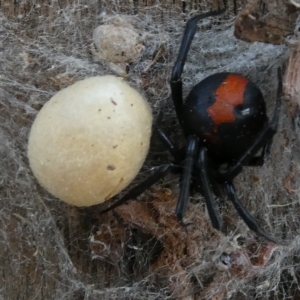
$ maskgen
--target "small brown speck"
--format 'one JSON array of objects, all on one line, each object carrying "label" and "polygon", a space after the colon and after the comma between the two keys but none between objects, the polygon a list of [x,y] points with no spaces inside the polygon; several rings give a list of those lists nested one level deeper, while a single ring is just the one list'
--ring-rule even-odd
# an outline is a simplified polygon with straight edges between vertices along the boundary
[{"label": "small brown speck", "polygon": [[166,195],[172,195],[172,191],[168,188],[165,188],[164,191]]},{"label": "small brown speck", "polygon": [[112,119],[109,117],[107,117],[107,119]]},{"label": "small brown speck", "polygon": [[101,110],[102,109],[98,109],[99,113]]},{"label": "small brown speck", "polygon": [[141,145],[143,145],[143,142],[141,142]]},{"label": "small brown speck", "polygon": [[256,183],[258,183],[260,180],[260,178],[256,176],[253,177],[253,182]]},{"label": "small brown speck", "polygon": [[133,106],[133,104],[130,105]]},{"label": "small brown speck", "polygon": [[118,147],[118,145],[114,145],[113,147],[114,149]]},{"label": "small brown speck", "polygon": [[108,165],[107,168],[107,170],[111,170],[111,171],[116,169],[117,168],[113,165]]},{"label": "small brown speck", "polygon": [[90,145],[93,147],[94,145],[95,144]]},{"label": "small brown speck", "polygon": [[115,105],[117,105],[117,103],[111,98],[110,97],[111,102]]}]

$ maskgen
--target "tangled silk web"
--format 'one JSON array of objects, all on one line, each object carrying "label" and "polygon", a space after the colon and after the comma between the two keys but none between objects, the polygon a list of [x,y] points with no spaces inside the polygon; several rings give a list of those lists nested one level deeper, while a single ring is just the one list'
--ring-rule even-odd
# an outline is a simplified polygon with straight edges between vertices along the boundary
[{"label": "tangled silk web", "polygon": [[[197,194],[190,205],[203,217],[203,228],[197,228],[205,238],[199,252],[179,271],[181,275],[169,271],[161,277],[159,271],[152,272],[146,257],[155,253],[154,232],[140,232],[136,227],[130,234],[131,238],[124,255],[114,260],[107,260],[112,254],[92,256],[89,239],[100,228],[105,219],[108,229],[117,217],[112,214],[101,217],[89,209],[79,209],[63,204],[43,190],[35,180],[29,168],[26,152],[28,134],[34,118],[45,102],[58,91],[78,80],[91,76],[125,72],[126,80],[144,94],[153,108],[154,116],[160,109],[165,112],[165,126],[172,126],[178,131],[170,94],[169,81],[171,69],[176,55],[186,19],[200,11],[211,8],[204,3],[202,7],[197,4],[186,5],[183,13],[181,1],[154,1],[150,3],[135,1],[52,1],[45,3],[37,1],[12,5],[0,0],[0,225],[0,258],[1,262],[0,299],[167,299],[181,296],[190,299],[229,299],[296,299],[299,294],[299,258],[300,253],[299,218],[299,146],[292,120],[286,113],[283,105],[278,133],[274,139],[271,155],[262,168],[247,168],[236,180],[237,189],[244,204],[270,234],[287,242],[287,246],[259,246],[256,250],[264,257],[260,263],[254,262],[236,245],[233,258],[239,255],[249,263],[239,265],[248,269],[250,273],[221,271],[213,267],[221,257],[221,263],[227,260],[222,253],[232,249],[238,234],[244,237],[244,243],[255,240],[230,205],[220,203],[221,212],[233,225],[233,230],[226,236],[217,233],[211,229],[201,197]],[[233,26],[234,17],[229,10],[226,15],[201,21],[190,51],[183,76],[185,95],[198,82],[210,74],[225,71],[237,72],[249,77],[261,88],[266,100],[269,114],[271,114],[277,87],[276,69],[286,61],[286,47],[256,43],[250,44],[234,39]],[[96,60],[92,50],[93,30],[110,16],[123,16],[144,38],[141,53],[121,67],[102,60]],[[144,177],[156,162],[158,152],[164,150],[154,145],[138,180]],[[176,183],[171,179],[168,186],[176,194]],[[177,288],[188,282],[190,290]],[[176,270],[176,260],[169,268]],[[224,293],[215,293],[218,288]]]}]

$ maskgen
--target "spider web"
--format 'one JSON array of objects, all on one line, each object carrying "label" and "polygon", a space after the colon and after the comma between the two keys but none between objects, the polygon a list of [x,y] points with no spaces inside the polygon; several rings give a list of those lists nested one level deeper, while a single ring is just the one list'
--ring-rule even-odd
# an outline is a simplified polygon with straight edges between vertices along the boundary
[{"label": "spider web", "polygon": [[[221,214],[233,225],[227,236],[215,232],[210,225],[201,196],[195,195],[189,205],[187,216],[201,218],[201,227],[189,231],[189,236],[201,236],[204,240],[196,248],[198,253],[186,254],[189,260],[172,261],[164,267],[174,270],[159,274],[164,266],[154,268],[155,260],[162,253],[160,237],[143,223],[144,229],[122,211],[118,211],[119,215],[99,216],[98,210],[74,208],[62,203],[50,195],[39,186],[30,171],[26,154],[27,140],[31,124],[40,109],[56,92],[78,80],[94,75],[115,74],[108,62],[95,62],[90,51],[93,31],[107,16],[122,16],[148,38],[143,41],[145,48],[141,56],[127,65],[127,81],[145,95],[152,107],[155,117],[161,109],[165,117],[164,126],[172,131],[172,139],[180,139],[181,135],[176,120],[170,95],[169,78],[186,20],[196,13],[217,7],[216,1],[189,2],[179,1],[46,1],[25,1],[12,3],[0,0],[0,236],[0,299],[172,299],[180,297],[187,299],[215,299],[217,289],[227,291],[218,295],[222,299],[296,299],[298,294],[300,238],[298,231],[300,210],[299,203],[299,150],[297,132],[283,105],[278,133],[275,137],[269,159],[262,168],[247,168],[235,181],[238,193],[244,204],[270,234],[285,241],[288,245],[276,248],[267,244],[272,253],[266,264],[252,260],[241,264],[242,268],[255,270],[251,274],[232,272],[228,269],[221,271],[217,267],[223,252],[236,253],[246,260],[256,256],[261,259],[264,242],[256,244],[256,252],[249,256],[243,252],[249,240],[256,243],[255,236],[249,232],[232,207],[227,202],[219,201]],[[233,35],[233,3],[223,16],[205,20],[201,23],[192,45],[183,74],[184,95],[198,82],[210,74],[226,71],[241,73],[254,81],[261,89],[266,99],[269,115],[271,115],[277,87],[276,69],[285,62],[287,55],[285,46],[276,46],[259,43],[249,44],[235,39]],[[120,217],[126,220],[128,240],[126,246],[110,241],[106,254],[92,255],[90,240],[104,224],[110,231],[122,227],[122,222],[116,221]],[[149,156],[136,182],[143,180],[154,166],[162,163],[165,158],[164,151],[154,137]],[[176,177],[169,176],[154,190],[170,190],[176,199],[177,186]],[[161,214],[159,222],[173,221],[168,214]],[[245,240],[241,243],[236,243],[238,234]],[[180,288],[186,284],[190,290]]]}]

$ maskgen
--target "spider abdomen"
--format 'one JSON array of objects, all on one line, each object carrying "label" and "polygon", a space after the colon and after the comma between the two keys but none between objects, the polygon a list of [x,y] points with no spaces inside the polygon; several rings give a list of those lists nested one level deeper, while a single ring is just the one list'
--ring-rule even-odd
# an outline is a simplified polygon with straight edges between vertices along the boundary
[{"label": "spider abdomen", "polygon": [[267,122],[266,109],[264,100],[261,92],[257,86],[246,78],[238,74],[230,73],[218,73],[208,77],[195,86],[190,93],[182,108],[181,122],[186,135],[195,134],[200,138],[200,143],[208,148],[209,155],[215,160],[220,163],[229,162],[236,159],[246,151],[261,129]]}]

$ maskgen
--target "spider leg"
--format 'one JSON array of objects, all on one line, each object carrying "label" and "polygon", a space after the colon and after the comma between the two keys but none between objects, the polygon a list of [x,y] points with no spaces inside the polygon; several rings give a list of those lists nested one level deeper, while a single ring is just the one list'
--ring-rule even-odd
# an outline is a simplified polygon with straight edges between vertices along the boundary
[{"label": "spider leg", "polygon": [[236,193],[234,186],[232,182],[225,182],[224,185],[227,192],[229,198],[233,204],[235,208],[250,230],[254,231],[257,234],[267,239],[268,240],[277,244],[282,244],[282,242],[280,242],[276,239],[271,236],[260,227],[256,220],[247,210],[240,201],[237,196]]},{"label": "spider leg", "polygon": [[157,128],[156,131],[158,135],[160,140],[166,148],[174,158],[176,162],[180,163],[184,158],[184,154],[171,140],[164,130],[160,128]]},{"label": "spider leg", "polygon": [[243,166],[247,164],[252,157],[256,154],[258,150],[271,140],[274,134],[276,133],[278,125],[280,110],[281,101],[282,87],[282,81],[281,70],[279,67],[277,71],[278,78],[278,82],[277,97],[273,116],[271,121],[264,127],[248,150],[233,164],[223,173],[221,173],[222,177],[226,178],[227,180],[231,180],[238,175],[241,171]]},{"label": "spider leg", "polygon": [[193,168],[195,162],[196,156],[198,149],[198,139],[193,135],[192,135],[188,137],[186,149],[186,156],[183,162],[183,167],[182,174],[180,180],[180,192],[175,213],[179,222],[179,223],[184,224],[183,222],[183,218],[186,208],[187,203],[189,199],[190,193],[190,188],[192,176]]},{"label": "spider leg", "polygon": [[140,195],[147,189],[157,182],[167,174],[172,171],[177,170],[178,166],[171,163],[162,166],[151,175],[145,180],[133,188],[120,199],[118,200],[113,204],[107,208],[101,211],[101,213],[105,213],[123,204],[132,199],[136,198]]},{"label": "spider leg", "polygon": [[166,132],[161,127],[161,125],[163,117],[163,113],[161,112],[160,112],[157,119],[156,125],[154,126],[154,130],[157,135],[164,146],[169,152],[173,157],[175,159],[176,163],[180,163],[184,158],[184,153],[182,150],[184,149],[179,149],[170,138]]},{"label": "spider leg", "polygon": [[201,191],[205,199],[210,219],[213,227],[218,230],[222,232],[223,227],[221,218],[218,212],[214,197],[211,186],[209,181],[209,177],[207,171],[207,149],[205,148],[200,148],[199,153],[199,155],[196,167],[199,175],[197,177],[198,180],[200,180],[199,184],[201,187]]},{"label": "spider leg", "polygon": [[255,156],[250,159],[245,165],[246,166],[262,166],[264,163],[267,157],[269,156],[270,152],[270,148],[272,144],[273,140],[272,137],[264,146],[262,150],[262,152],[260,156]]},{"label": "spider leg", "polygon": [[171,88],[172,96],[177,116],[180,121],[180,111],[183,103],[182,90],[182,84],[181,77],[183,69],[187,56],[190,46],[196,32],[197,26],[198,21],[206,18],[211,16],[215,16],[223,13],[227,9],[225,8],[215,11],[204,13],[194,17],[188,21],[187,21],[179,52],[172,72],[171,79]]}]

